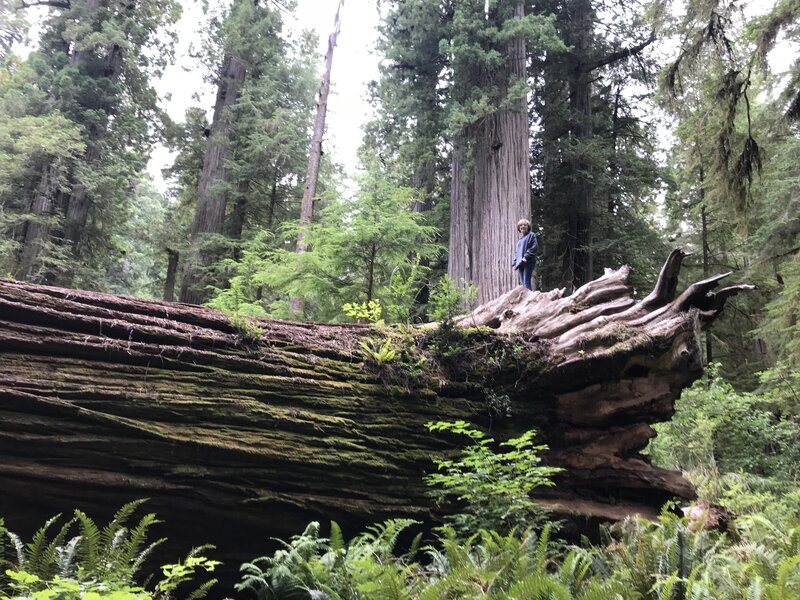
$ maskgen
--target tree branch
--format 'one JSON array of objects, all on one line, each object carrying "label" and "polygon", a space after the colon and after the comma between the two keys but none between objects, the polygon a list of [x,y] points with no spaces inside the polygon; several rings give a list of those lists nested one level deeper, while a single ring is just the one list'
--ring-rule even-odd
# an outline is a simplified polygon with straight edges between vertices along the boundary
[{"label": "tree branch", "polygon": [[47,6],[55,8],[67,9],[71,8],[70,0],[35,0],[27,2],[25,0],[21,0],[21,5],[15,10],[21,10],[36,6]]},{"label": "tree branch", "polygon": [[609,54],[587,65],[587,71],[591,71],[596,69],[618,61],[628,57],[637,55],[645,48],[655,41],[655,32],[651,32],[647,39],[637,45],[619,50]]}]

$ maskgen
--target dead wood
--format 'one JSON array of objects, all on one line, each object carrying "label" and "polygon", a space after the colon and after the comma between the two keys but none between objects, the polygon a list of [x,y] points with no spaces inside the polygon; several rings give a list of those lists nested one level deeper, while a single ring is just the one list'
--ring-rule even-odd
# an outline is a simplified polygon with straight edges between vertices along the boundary
[{"label": "dead wood", "polygon": [[[562,291],[532,292],[518,287],[459,320],[456,344],[436,329],[402,329],[260,320],[244,327],[212,309],[4,281],[0,282],[0,511],[10,522],[37,525],[49,515],[76,507],[107,513],[132,498],[151,497],[152,510],[194,543],[216,542],[232,563],[263,551],[266,537],[296,534],[310,518],[334,518],[352,527],[390,516],[432,517],[422,475],[432,468],[431,457],[452,448],[453,441],[426,431],[428,421],[463,419],[485,425],[495,437],[508,437],[535,427],[550,448],[545,461],[567,469],[541,499],[561,512],[615,519],[630,513],[654,514],[669,497],[693,498],[694,490],[679,474],[654,467],[640,454],[654,434],[651,424],[671,418],[676,396],[702,373],[697,335],[718,315],[728,297],[753,286],[739,285],[713,292],[723,275],[698,282],[677,296],[677,277],[684,254],[677,250],[668,258],[653,292],[640,301],[633,299],[628,266],[609,272],[565,298]],[[388,338],[399,354],[382,365],[359,342],[380,346]],[[512,416],[494,406],[496,398],[507,398]]]}]

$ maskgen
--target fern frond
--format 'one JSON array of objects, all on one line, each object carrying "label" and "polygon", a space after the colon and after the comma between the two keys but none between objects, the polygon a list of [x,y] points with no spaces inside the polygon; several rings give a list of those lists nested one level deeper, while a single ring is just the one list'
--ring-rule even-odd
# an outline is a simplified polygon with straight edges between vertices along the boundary
[{"label": "fern frond", "polygon": [[786,535],[786,539],[785,550],[787,555],[792,556],[800,554],[800,525],[789,530]]},{"label": "fern frond", "polygon": [[[74,519],[70,519],[61,528],[58,533],[50,542],[44,552],[48,563],[55,565],[55,569],[60,573],[73,573],[77,570],[77,566],[74,561],[75,555],[75,550],[79,542],[80,536],[73,537],[67,545],[73,544],[72,548],[65,555],[64,548],[66,539],[74,523]],[[66,577],[68,575],[61,575]]]},{"label": "fern frond", "polygon": [[335,521],[331,521],[330,547],[333,551],[337,551],[345,549],[345,544],[341,529],[339,525]]},{"label": "fern frond", "polygon": [[390,556],[393,552],[400,534],[409,527],[420,522],[412,519],[399,519],[389,519],[380,524],[371,526],[366,529],[368,533],[364,534],[364,539],[371,541],[371,551],[376,555],[380,557],[385,557]]},{"label": "fern frond", "polygon": [[11,531],[6,531],[7,535],[11,541],[14,547],[17,559],[16,568],[16,570],[25,570],[27,566],[25,551],[25,546],[20,537]]},{"label": "fern frond", "polygon": [[592,582],[587,590],[577,596],[577,600],[626,600],[637,596],[631,596],[631,591],[625,586],[618,582]]},{"label": "fern frond", "polygon": [[166,538],[161,538],[152,543],[142,551],[142,546],[146,543],[149,529],[160,522],[154,513],[148,513],[142,517],[137,525],[130,531],[126,541],[122,546],[119,553],[119,562],[125,566],[132,566],[130,573],[132,575],[138,571],[147,556],[157,546],[164,542]]},{"label": "fern frond", "polygon": [[68,578],[74,576],[77,570],[77,566],[75,562],[76,550],[81,538],[80,536],[75,536],[63,546],[56,546],[55,550],[57,558],[56,562],[58,575],[63,578]]},{"label": "fern frond", "polygon": [[78,553],[82,568],[88,578],[93,578],[101,570],[101,533],[95,522],[83,512],[76,509],[74,514],[80,528],[81,538],[81,542],[78,547]]},{"label": "fern frond", "polygon": [[745,598],[748,600],[762,600],[763,596],[763,581],[760,576],[756,576],[753,580],[748,587]]},{"label": "fern frond", "polygon": [[140,570],[143,564],[155,548],[166,541],[168,538],[159,538],[153,542],[137,555],[133,561],[129,563],[129,572],[131,577]]},{"label": "fern frond", "polygon": [[110,550],[114,547],[120,531],[127,531],[127,522],[138,507],[147,501],[147,499],[139,499],[124,504],[115,514],[111,522],[104,527],[101,534],[100,544],[106,551]]},{"label": "fern frond", "polygon": [[558,577],[561,582],[574,592],[580,589],[588,575],[592,565],[592,560],[588,552],[580,548],[572,548],[564,558],[558,570]]},{"label": "fern frond", "polygon": [[534,556],[534,572],[542,574],[546,572],[548,556],[548,552],[550,541],[550,537],[553,527],[552,523],[548,522],[542,530],[537,543]]},{"label": "fern frond", "polygon": [[201,585],[196,589],[188,596],[186,600],[200,600],[206,597],[211,588],[219,581],[216,579],[211,579]]},{"label": "fern frond", "polygon": [[[775,584],[780,593],[787,593],[788,597],[789,586],[793,579],[795,583],[800,583],[798,573],[800,573],[800,555],[794,555],[796,556],[788,557],[781,562],[778,568]],[[797,592],[800,590],[794,590]]]},{"label": "fern frond", "polygon": [[410,547],[406,555],[407,558],[412,558],[420,551],[421,541],[422,543],[423,532],[419,532],[413,539],[410,545]]},{"label": "fern frond", "polygon": [[523,600],[574,600],[573,596],[567,588],[553,579],[539,572],[535,572],[512,586],[509,590],[508,597]]},{"label": "fern frond", "polygon": [[46,579],[50,578],[54,574],[56,567],[54,555],[50,555],[51,560],[48,560],[48,555],[47,551],[48,545],[47,530],[61,517],[60,513],[47,520],[43,526],[36,531],[31,541],[26,547],[26,561],[25,570],[31,573]]}]

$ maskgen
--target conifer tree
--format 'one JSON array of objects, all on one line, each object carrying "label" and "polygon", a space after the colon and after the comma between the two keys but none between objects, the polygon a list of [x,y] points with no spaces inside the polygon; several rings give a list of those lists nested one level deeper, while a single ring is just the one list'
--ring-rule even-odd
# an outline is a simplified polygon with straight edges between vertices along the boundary
[{"label": "conifer tree", "polygon": [[274,228],[289,215],[296,217],[296,191],[305,165],[314,75],[313,52],[315,41],[307,33],[292,41],[283,32],[281,9],[272,5],[262,6],[250,0],[238,0],[219,21],[216,33],[205,50],[218,87],[212,122],[204,131],[207,136],[199,178],[194,183],[186,168],[195,160],[200,122],[195,116],[191,131],[184,130],[182,152],[179,159],[184,165],[176,165],[182,197],[195,206],[190,245],[185,253],[180,298],[182,302],[201,303],[209,298],[209,285],[225,287],[221,260],[238,256],[238,242],[248,236],[248,229]]},{"label": "conifer tree", "polygon": [[[548,287],[559,286],[574,289],[592,279],[618,260],[636,264],[641,253],[627,250],[632,242],[645,248],[652,239],[642,215],[648,187],[656,185],[657,173],[652,158],[653,144],[632,100],[631,87],[652,85],[654,66],[642,53],[654,40],[650,27],[642,19],[643,8],[637,3],[608,6],[589,0],[571,0],[563,4],[540,2],[537,10],[556,13],[556,28],[568,49],[533,57],[534,93],[534,118],[538,121],[535,164],[541,176],[534,202],[536,217],[545,229],[544,244],[547,253],[543,275]],[[650,263],[646,269],[650,275],[657,266]],[[634,241],[644,236],[641,244]]]},{"label": "conifer tree", "polygon": [[[537,49],[561,47],[549,17],[525,15],[525,2],[512,1],[435,3],[428,0],[394,3],[385,20],[383,46],[392,62],[384,71],[384,78],[393,82],[378,89],[386,114],[398,119],[399,129],[404,128],[417,140],[414,144],[401,141],[400,148],[426,148],[419,160],[410,162],[409,169],[419,182],[428,180],[427,189],[434,189],[431,166],[437,164],[436,153],[446,152],[450,164],[449,273],[452,279],[469,281],[480,287],[480,300],[492,298],[515,285],[509,255],[516,239],[515,226],[518,219],[530,215],[528,148],[526,46],[530,44]],[[421,42],[412,46],[404,41]]]},{"label": "conifer tree", "polygon": [[167,27],[179,16],[180,6],[173,2],[122,2],[118,0],[74,0],[61,2],[44,2],[55,9],[45,24],[39,46],[28,60],[32,76],[25,91],[6,90],[6,98],[14,98],[13,115],[31,119],[65,119],[79,134],[80,155],[74,155],[75,144],[66,144],[66,156],[59,152],[42,157],[38,177],[28,179],[9,207],[16,220],[12,233],[16,251],[11,272],[18,278],[89,287],[102,286],[103,273],[98,273],[96,259],[111,252],[115,225],[125,221],[132,187],[145,165],[153,133],[159,129],[161,115],[151,83],[170,59],[172,38]]}]

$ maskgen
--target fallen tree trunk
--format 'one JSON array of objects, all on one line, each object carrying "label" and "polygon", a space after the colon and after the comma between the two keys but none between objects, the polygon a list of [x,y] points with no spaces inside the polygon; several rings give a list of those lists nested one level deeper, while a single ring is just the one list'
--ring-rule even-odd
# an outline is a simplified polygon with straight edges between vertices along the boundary
[{"label": "fallen tree trunk", "polygon": [[421,476],[432,468],[431,457],[452,447],[454,442],[426,430],[428,421],[463,419],[488,426],[497,438],[536,428],[549,448],[545,462],[567,469],[542,499],[562,512],[614,519],[631,513],[652,514],[670,497],[693,498],[694,491],[680,474],[655,468],[639,453],[655,433],[649,424],[670,419],[677,394],[702,373],[697,333],[717,315],[728,297],[752,286],[734,286],[712,293],[722,275],[695,284],[675,298],[682,255],[678,250],[669,257],[653,292],[642,301],[633,300],[628,267],[609,272],[564,298],[562,290],[544,293],[518,288],[460,319],[454,329],[430,327],[407,330],[356,325],[327,325],[264,320],[237,324],[216,311],[194,306],[156,302],[7,281],[0,282],[0,509],[12,527],[22,518],[39,525],[46,516],[77,506],[103,514],[134,498],[148,497],[160,517],[195,543],[210,541],[238,559],[255,556],[268,535],[286,536],[299,531],[310,518],[332,518],[353,526],[391,516],[430,517],[431,506]]}]

